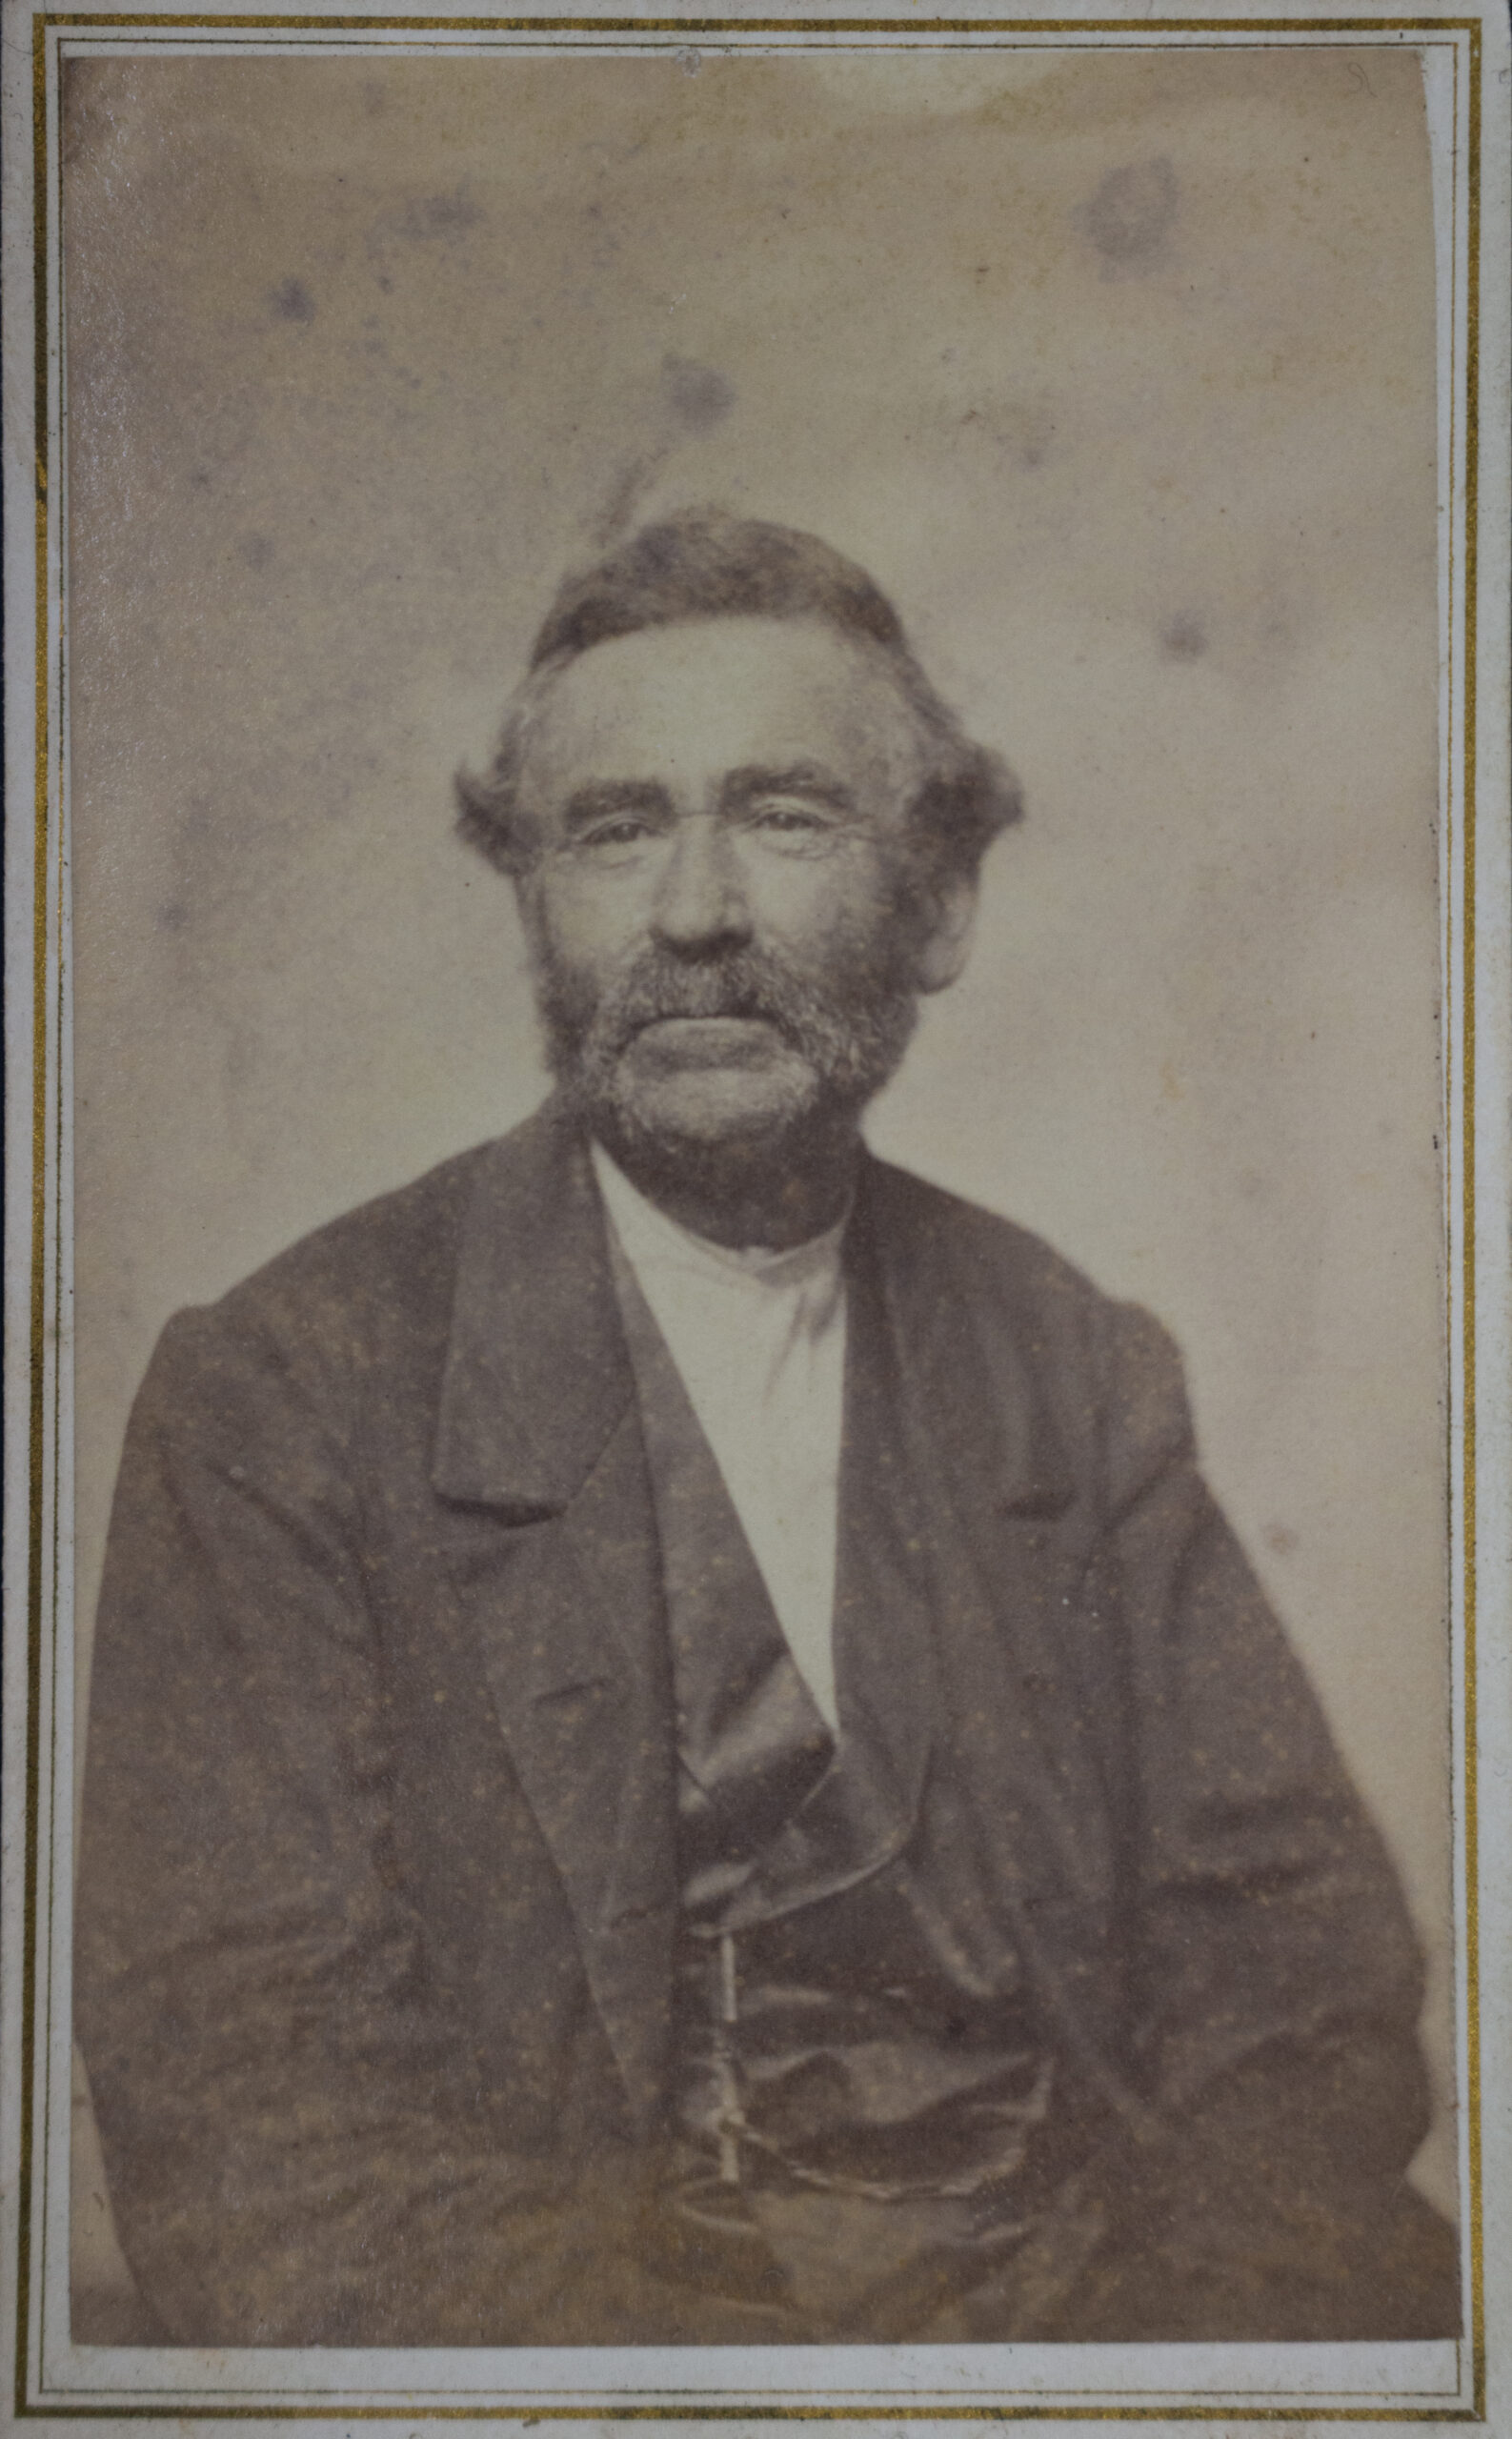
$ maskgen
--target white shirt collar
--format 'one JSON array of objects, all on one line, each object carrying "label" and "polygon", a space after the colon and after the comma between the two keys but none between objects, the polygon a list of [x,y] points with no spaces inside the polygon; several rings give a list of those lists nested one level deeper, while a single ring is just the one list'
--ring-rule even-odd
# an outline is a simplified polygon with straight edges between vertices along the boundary
[{"label": "white shirt collar", "polygon": [[639,1193],[595,1142],[591,1156],[611,1225],[662,1334],[729,1490],[796,1662],[831,1728],[839,1728],[832,1638],[845,1355],[845,1293],[839,1252],[844,1221],[796,1248],[734,1250],[709,1242],[672,1220]]},{"label": "white shirt collar", "polygon": [[839,1280],[839,1250],[849,1214],[817,1237],[788,1250],[755,1247],[736,1249],[716,1243],[681,1226],[640,1193],[597,1141],[592,1142],[591,1155],[598,1186],[624,1251],[638,1275],[649,1270],[692,1272],[708,1282],[749,1291],[788,1291],[817,1309],[814,1319],[820,1320]]}]

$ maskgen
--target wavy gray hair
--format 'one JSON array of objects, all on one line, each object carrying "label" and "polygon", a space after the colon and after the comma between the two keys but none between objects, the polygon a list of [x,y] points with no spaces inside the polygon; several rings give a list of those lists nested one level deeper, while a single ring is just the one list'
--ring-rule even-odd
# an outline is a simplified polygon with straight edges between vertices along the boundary
[{"label": "wavy gray hair", "polygon": [[971,741],[925,676],[891,602],[864,571],[811,534],[701,507],[645,527],[598,563],[566,576],[535,639],[526,678],[510,710],[494,760],[481,776],[460,771],[455,777],[459,834],[499,870],[518,877],[531,867],[535,844],[519,802],[519,779],[532,721],[556,675],[595,644],[657,626],[726,617],[820,618],[877,655],[905,699],[929,745],[931,767],[910,811],[910,835],[931,871],[976,870],[991,839],[1023,814],[1018,783],[999,756]]}]

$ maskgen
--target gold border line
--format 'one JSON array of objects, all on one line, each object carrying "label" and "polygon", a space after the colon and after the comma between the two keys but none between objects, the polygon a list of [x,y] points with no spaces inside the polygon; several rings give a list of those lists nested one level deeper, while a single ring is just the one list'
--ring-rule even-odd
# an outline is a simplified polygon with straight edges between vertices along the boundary
[{"label": "gold border line", "polygon": [[1463,1224],[1462,1332],[1463,1364],[1464,1701],[1466,2039],[1466,2070],[1470,2185],[1472,2391],[1478,2414],[1484,2416],[1486,2394],[1484,2309],[1479,1955],[1479,1795],[1476,1682],[1477,1615],[1476,1341],[1476,1042],[1475,1038],[1477,588],[1478,571],[1479,318],[1481,131],[1481,29],[1471,32],[1467,226],[1465,534],[1463,564],[1465,615],[1463,741],[1462,1052],[1461,1065]]},{"label": "gold border line", "polygon": [[[261,16],[40,11],[32,20],[32,91],[36,612],[31,1268],[30,1312],[28,1636],[15,2407],[17,2420],[1483,2422],[1486,2399],[1481,2108],[1477,1706],[1476,1707],[1475,887],[1480,175],[1481,176],[1482,18],[858,19]],[[50,810],[50,456],[47,34],[56,29],[847,34],[958,33],[1415,33],[1421,40],[1467,32],[1468,97],[1463,740],[1462,1056],[1466,2104],[1469,2111],[1472,2405],[1371,2406],[910,2404],[782,2406],[673,2401],[643,2405],[198,2403],[192,2392],[161,2395],[159,2403],[97,2405],[79,2399],[30,2403],[45,1469],[49,810]],[[61,1160],[63,967],[62,831],[59,836],[58,1147]]]},{"label": "gold border line", "polygon": [[1430,2408],[1380,2405],[1368,2397],[1349,2407],[1264,2407],[1246,2404],[1176,2405],[1154,2402],[1146,2405],[948,2403],[897,2401],[781,2406],[690,2402],[685,2392],[667,2403],[559,2405],[549,2399],[447,2406],[396,2401],[376,2407],[319,2405],[298,2400],[274,2406],[216,2406],[175,2394],[151,2405],[42,2404],[27,2408],[27,2420],[136,2420],[183,2425],[230,2420],[413,2424],[424,2421],[519,2422],[530,2425],[593,2422],[857,2422],[861,2421],[1008,2423],[1154,2421],[1227,2424],[1234,2432],[1259,2423],[1341,2424],[1370,2430],[1388,2424],[1484,2425],[1484,2416],[1472,2406],[1453,2401]]},{"label": "gold border line", "polygon": [[33,237],[35,550],[34,593],[36,696],[34,889],[32,982],[32,1179],[30,1324],[28,1626],[21,2054],[22,2145],[18,2177],[16,2404],[17,2415],[25,2411],[30,2294],[30,2228],[33,2185],[31,2125],[35,2063],[36,1973],[41,1696],[45,1351],[48,835],[50,762],[49,710],[49,402],[47,239],[46,18],[33,23]]},{"label": "gold border line", "polygon": [[47,28],[194,28],[210,34],[221,28],[284,30],[435,31],[789,33],[901,32],[917,36],[931,34],[1047,32],[1115,33],[1227,32],[1291,33],[1362,31],[1415,33],[1427,40],[1436,32],[1466,31],[1478,39],[1481,20],[1476,17],[1436,19],[1377,17],[1203,20],[1177,19],[939,19],[913,22],[899,17],[800,19],[501,17],[494,18],[221,15],[213,16],[140,12],[53,12],[40,20]]}]

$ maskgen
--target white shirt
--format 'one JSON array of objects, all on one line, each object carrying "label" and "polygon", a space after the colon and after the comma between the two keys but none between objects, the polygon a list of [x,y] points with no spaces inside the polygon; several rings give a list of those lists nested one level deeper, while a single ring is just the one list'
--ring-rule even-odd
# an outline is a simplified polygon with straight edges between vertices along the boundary
[{"label": "white shirt", "polygon": [[675,1364],[733,1501],[796,1663],[832,1731],[838,1727],[832,1640],[845,1343],[845,1298],[839,1253],[844,1221],[814,1240],[787,1251],[725,1249],[685,1230],[643,1198],[595,1142],[591,1149],[597,1181],[616,1236]]}]

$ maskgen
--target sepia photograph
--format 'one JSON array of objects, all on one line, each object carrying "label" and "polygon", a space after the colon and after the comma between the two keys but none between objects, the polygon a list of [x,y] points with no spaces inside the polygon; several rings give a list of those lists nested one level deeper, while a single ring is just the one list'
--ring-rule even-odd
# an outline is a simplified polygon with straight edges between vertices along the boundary
[{"label": "sepia photograph", "polygon": [[36,145],[32,320],[7,357],[38,419],[39,512],[25,544],[36,730],[11,755],[9,1626],[7,2128],[16,2411],[231,2412],[959,2412],[1484,2418],[1487,2377],[1481,1974],[1502,1970],[1477,1885],[1477,1667],[1502,1667],[1505,1560],[1499,1470],[1504,1326],[1504,700],[1475,675],[1503,627],[1506,538],[1475,544],[1504,478],[1504,304],[1477,311],[1504,250],[1504,20],[1069,25],[546,20],[45,16],[11,0],[6,108]]}]

